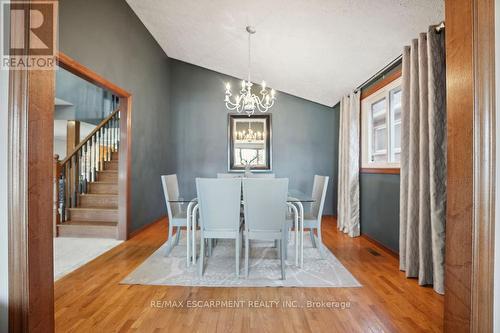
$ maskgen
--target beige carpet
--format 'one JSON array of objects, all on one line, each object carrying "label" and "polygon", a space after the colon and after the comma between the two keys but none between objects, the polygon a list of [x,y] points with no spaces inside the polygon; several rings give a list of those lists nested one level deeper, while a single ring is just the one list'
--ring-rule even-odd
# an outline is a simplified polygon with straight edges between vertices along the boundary
[{"label": "beige carpet", "polygon": [[54,280],[58,280],[65,275],[73,271],[97,257],[113,248],[123,242],[122,241],[110,239],[84,238],[56,237],[54,240]]},{"label": "beige carpet", "polygon": [[174,248],[169,256],[165,257],[165,244],[155,252],[120,283],[125,284],[154,285],[187,286],[236,287],[362,287],[359,283],[329,250],[325,248],[325,259],[322,259],[318,248],[313,248],[309,237],[304,237],[304,265],[303,270],[295,266],[295,247],[291,243],[288,250],[289,256],[286,269],[286,280],[281,280],[280,261],[277,256],[277,250],[268,242],[251,242],[249,279],[244,279],[244,260],[243,253],[240,262],[240,279],[235,276],[235,255],[234,240],[222,240],[214,247],[212,256],[206,259],[205,270],[203,277],[198,277],[196,267],[192,265],[187,269],[186,264],[186,252],[185,239],[182,237],[180,244]]}]

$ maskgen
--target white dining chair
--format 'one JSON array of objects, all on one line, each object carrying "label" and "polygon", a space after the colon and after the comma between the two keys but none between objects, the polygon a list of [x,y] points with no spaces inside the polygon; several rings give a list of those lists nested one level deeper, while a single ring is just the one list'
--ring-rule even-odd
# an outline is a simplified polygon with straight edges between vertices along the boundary
[{"label": "white dining chair", "polygon": [[243,174],[241,173],[217,173],[217,178],[242,178],[243,176]]},{"label": "white dining chair", "polygon": [[215,179],[197,178],[196,182],[198,202],[200,218],[200,253],[198,271],[199,276],[203,276],[205,261],[205,239],[210,242],[214,239],[235,239],[235,244],[236,277],[239,277],[240,265],[240,260],[242,244],[242,220],[240,216],[241,194],[241,179]]},{"label": "white dining chair", "polygon": [[303,223],[305,228],[309,228],[311,240],[313,247],[318,247],[315,240],[314,234],[314,230],[316,230],[318,237],[319,244],[319,248],[323,256],[323,252],[324,246],[322,240],[321,227],[321,223],[325,199],[326,197],[329,178],[328,176],[324,176],[314,175],[314,181],[313,186],[312,195],[311,195],[314,200],[311,204],[310,209],[304,213]]},{"label": "white dining chair", "polygon": [[248,277],[249,267],[250,240],[278,241],[279,254],[281,261],[281,276],[284,281],[285,277],[285,249],[287,245],[286,232],[287,199],[288,187],[288,179],[253,179],[247,178],[243,180],[243,194],[245,225],[245,277]]},{"label": "white dining chair", "polygon": [[[170,201],[179,199],[179,189],[177,175],[175,174],[170,175],[162,175],[161,178],[168,216],[168,235],[167,246],[165,255],[168,256],[175,245],[176,246],[179,242],[181,231],[181,227],[187,227],[187,212],[183,208],[183,204],[172,202]],[[174,226],[176,229],[175,240],[174,237],[173,230]],[[186,229],[186,236],[189,231]]]}]

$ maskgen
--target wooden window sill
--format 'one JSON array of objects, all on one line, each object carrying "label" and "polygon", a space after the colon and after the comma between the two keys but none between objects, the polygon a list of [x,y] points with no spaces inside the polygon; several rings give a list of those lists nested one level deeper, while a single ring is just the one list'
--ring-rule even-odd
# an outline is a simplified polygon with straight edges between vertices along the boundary
[{"label": "wooden window sill", "polygon": [[400,168],[361,168],[359,173],[366,174],[400,174]]}]

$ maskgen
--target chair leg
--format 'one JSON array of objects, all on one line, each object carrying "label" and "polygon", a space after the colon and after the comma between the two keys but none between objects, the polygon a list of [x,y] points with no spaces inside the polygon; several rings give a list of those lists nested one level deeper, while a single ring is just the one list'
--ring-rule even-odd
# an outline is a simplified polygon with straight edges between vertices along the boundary
[{"label": "chair leg", "polygon": [[319,224],[317,229],[318,239],[319,244],[320,254],[323,260],[324,259],[326,258],[325,251],[325,247],[322,241],[321,226],[321,224]]},{"label": "chair leg", "polygon": [[289,259],[288,258],[288,245],[290,241],[290,232],[289,228],[285,228],[284,233],[285,231],[285,235],[284,237],[286,245],[285,248],[285,260]]},{"label": "chair leg", "polygon": [[208,247],[207,256],[209,257],[213,256],[212,255],[213,239],[208,239]]},{"label": "chair leg", "polygon": [[235,249],[236,273],[236,277],[240,278],[239,277],[240,265],[240,246],[241,248],[240,241],[240,235],[238,234],[235,240]]},{"label": "chair leg", "polygon": [[204,264],[204,252],[205,244],[205,240],[202,235],[201,237],[200,246],[200,253],[198,267],[198,273],[199,277],[201,277],[203,276]]},{"label": "chair leg", "polygon": [[176,229],[175,242],[176,247],[179,243],[181,232],[181,227],[177,227]]},{"label": "chair leg", "polygon": [[281,258],[282,257],[282,253],[281,242],[282,241],[276,240],[275,241],[277,252],[278,258]]},{"label": "chair leg", "polygon": [[285,240],[283,239],[279,241],[280,246],[281,250],[281,274],[282,280],[285,280],[285,248],[284,250]]},{"label": "chair leg", "polygon": [[248,278],[249,270],[249,240],[247,235],[245,238],[245,278]]},{"label": "chair leg", "polygon": [[168,227],[168,233],[167,246],[165,252],[165,256],[169,256],[170,253],[174,245],[173,240],[173,227],[169,220]]},{"label": "chair leg", "polygon": [[311,241],[313,248],[316,248],[317,246],[315,239],[314,232],[314,228],[311,227],[309,230],[310,230],[310,235]]}]

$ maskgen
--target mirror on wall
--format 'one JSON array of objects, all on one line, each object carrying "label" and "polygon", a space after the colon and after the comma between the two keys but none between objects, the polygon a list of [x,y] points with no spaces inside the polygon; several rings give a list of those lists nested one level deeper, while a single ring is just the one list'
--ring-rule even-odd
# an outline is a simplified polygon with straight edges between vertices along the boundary
[{"label": "mirror on wall", "polygon": [[271,126],[271,115],[254,115],[250,117],[245,115],[234,115],[230,114],[228,120],[228,171],[270,171],[272,163],[272,154],[271,139],[272,135]]}]

